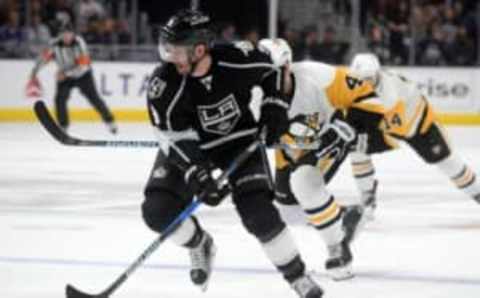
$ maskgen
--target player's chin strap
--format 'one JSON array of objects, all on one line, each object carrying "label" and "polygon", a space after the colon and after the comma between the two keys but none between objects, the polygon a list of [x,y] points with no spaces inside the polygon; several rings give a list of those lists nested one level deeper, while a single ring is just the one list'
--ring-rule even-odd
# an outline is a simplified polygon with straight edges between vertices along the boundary
[{"label": "player's chin strap", "polygon": [[[66,288],[66,294],[67,298],[107,298],[119,287],[123,284],[134,271],[152,254],[169,235],[174,231],[176,227],[186,219],[198,208],[201,203],[201,197],[206,194],[202,193],[180,214],[167,226],[159,237],[147,247],[139,257],[106,289],[99,294],[93,295],[87,294],[68,284]],[[220,177],[215,180],[216,184],[219,186],[223,184],[233,172],[247,160],[257,148],[263,144],[261,134],[259,138],[258,138],[236,157],[224,171]]]}]

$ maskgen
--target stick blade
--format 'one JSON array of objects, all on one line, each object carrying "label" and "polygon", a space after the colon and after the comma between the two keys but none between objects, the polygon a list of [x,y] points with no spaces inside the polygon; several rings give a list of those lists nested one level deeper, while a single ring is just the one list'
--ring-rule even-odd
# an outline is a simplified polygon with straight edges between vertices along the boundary
[{"label": "stick blade", "polygon": [[58,126],[45,105],[43,101],[36,101],[34,104],[34,111],[37,118],[43,127],[58,141],[64,144],[69,145],[75,145],[76,141],[68,136],[62,129]]},{"label": "stick blade", "polygon": [[107,295],[103,293],[96,295],[92,295],[84,293],[77,289],[73,286],[69,284],[66,287],[66,297],[69,298],[108,298],[108,295]]}]

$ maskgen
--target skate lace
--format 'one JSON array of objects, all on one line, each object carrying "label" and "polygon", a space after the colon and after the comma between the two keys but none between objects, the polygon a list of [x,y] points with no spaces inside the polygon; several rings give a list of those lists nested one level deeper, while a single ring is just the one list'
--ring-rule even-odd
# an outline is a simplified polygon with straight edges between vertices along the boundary
[{"label": "skate lace", "polygon": [[307,295],[315,286],[314,282],[312,281],[310,277],[306,276],[299,278],[292,283],[292,286],[295,291],[302,297],[306,297]]},{"label": "skate lace", "polygon": [[206,248],[206,239],[202,239],[202,242],[195,248],[190,249],[189,253],[191,259],[192,269],[205,269],[207,266],[207,259],[205,250]]}]

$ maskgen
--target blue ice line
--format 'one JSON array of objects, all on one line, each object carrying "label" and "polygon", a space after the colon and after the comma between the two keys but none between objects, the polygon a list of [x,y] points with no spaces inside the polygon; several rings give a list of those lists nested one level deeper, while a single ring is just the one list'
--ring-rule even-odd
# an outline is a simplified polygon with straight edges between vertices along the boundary
[{"label": "blue ice line", "polygon": [[[355,273],[356,279],[367,280],[403,281],[406,282],[420,282],[436,284],[443,284],[447,283],[451,284],[473,286],[480,286],[480,279],[442,276],[432,276],[416,274],[411,274],[399,272],[373,271],[359,271]],[[126,268],[131,264],[124,262],[109,262],[82,260],[64,259],[39,258],[0,256],[0,262],[5,263],[30,264],[60,265],[71,266],[109,267],[119,267]],[[278,274],[277,270],[264,268],[250,268],[228,267],[215,267],[215,271],[219,272],[239,274]],[[141,267],[145,269],[162,270],[170,270],[187,271],[190,267],[186,265],[150,264],[146,263]],[[323,273],[314,272],[314,275],[323,278],[327,275]]]}]

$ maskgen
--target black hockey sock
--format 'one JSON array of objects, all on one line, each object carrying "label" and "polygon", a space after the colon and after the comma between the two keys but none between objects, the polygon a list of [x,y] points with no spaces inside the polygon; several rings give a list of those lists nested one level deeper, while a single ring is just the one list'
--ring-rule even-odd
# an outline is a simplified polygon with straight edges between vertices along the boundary
[{"label": "black hockey sock", "polygon": [[277,268],[282,274],[285,279],[290,283],[291,283],[297,279],[305,274],[305,265],[303,261],[298,254],[296,257],[286,264],[281,266],[277,266]]},{"label": "black hockey sock", "polygon": [[195,217],[191,217],[192,221],[193,220],[195,227],[195,232],[192,237],[188,242],[184,244],[185,247],[190,248],[194,248],[198,246],[200,244],[204,234],[204,232],[200,226],[196,218]]}]

